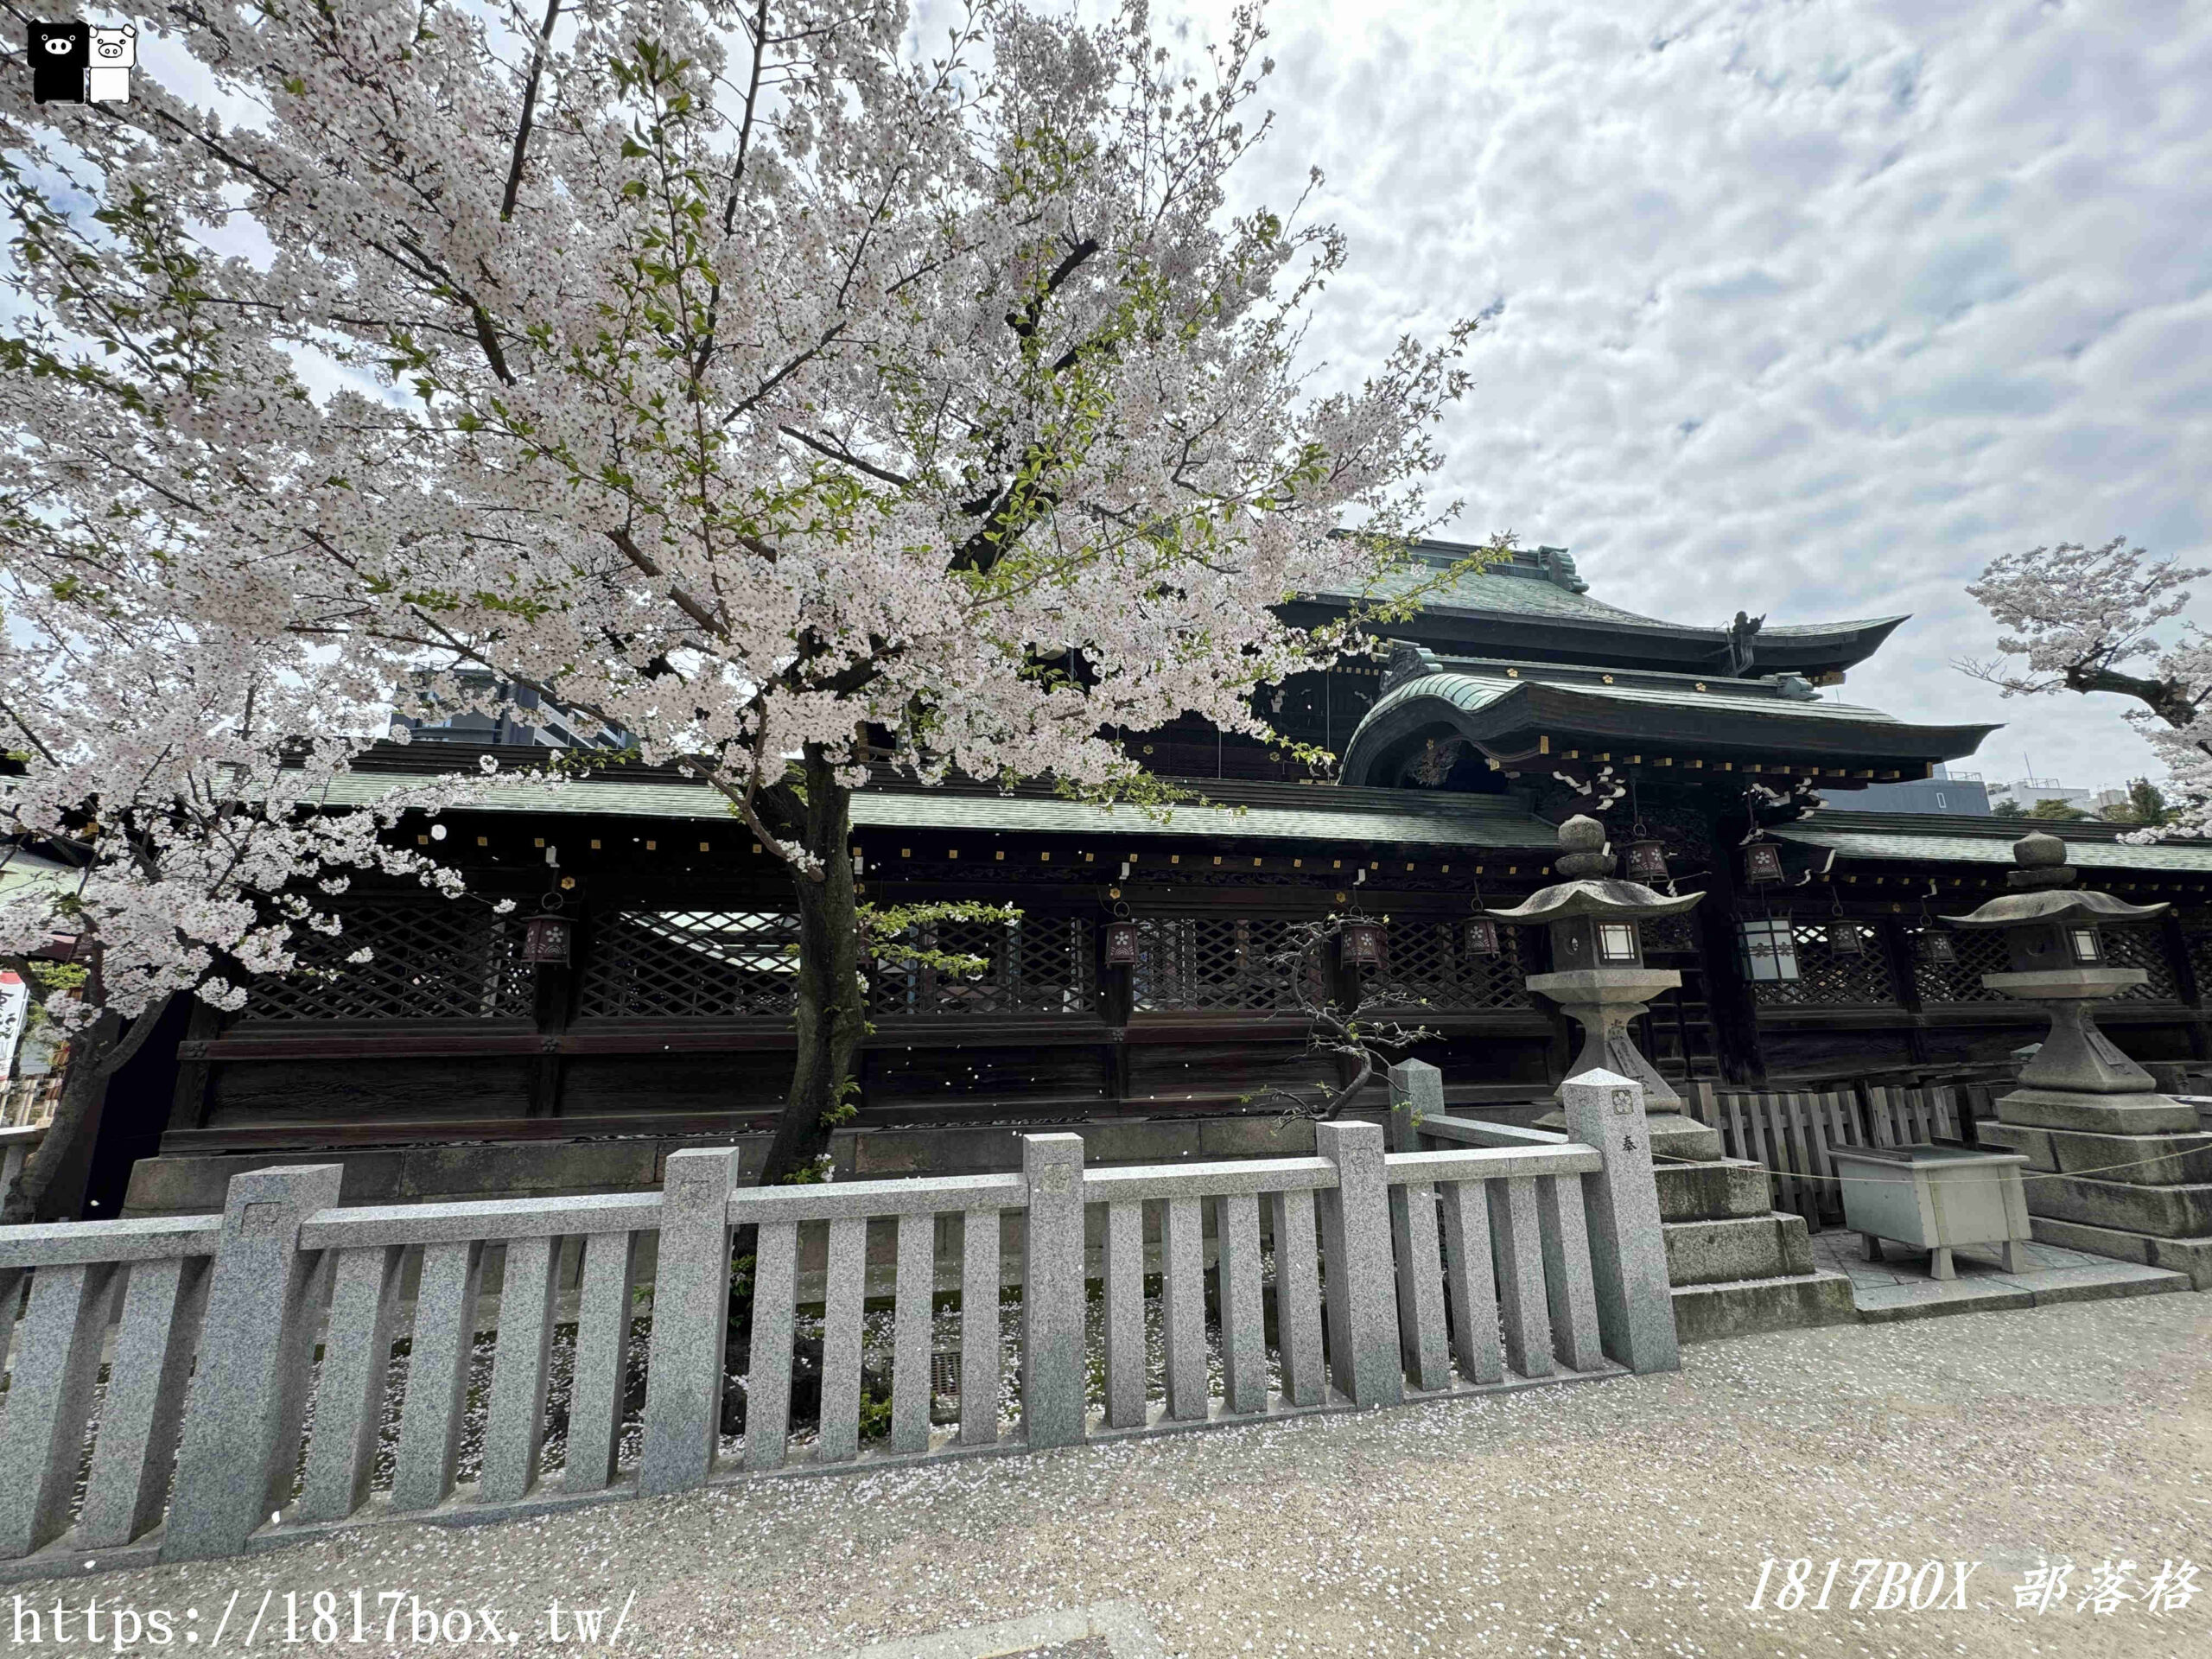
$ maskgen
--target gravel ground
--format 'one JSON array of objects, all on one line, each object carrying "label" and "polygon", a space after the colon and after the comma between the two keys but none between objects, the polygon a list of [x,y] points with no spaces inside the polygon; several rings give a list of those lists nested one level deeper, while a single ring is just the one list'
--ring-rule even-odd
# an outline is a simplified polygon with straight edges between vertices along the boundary
[{"label": "gravel ground", "polygon": [[[1681,1374],[856,1477],[772,1480],[481,1529],[391,1525],[239,1560],[99,1575],[25,1591],[139,1609],[200,1610],[205,1632],[236,1591],[240,1622],[272,1591],[271,1622],[296,1592],[301,1653],[384,1651],[377,1592],[403,1589],[440,1610],[494,1608],[517,1655],[581,1650],[550,1642],[547,1606],[629,1606],[619,1652],[772,1656],[833,1655],[881,1639],[1113,1600],[1141,1605],[1173,1655],[2128,1655],[2212,1656],[2212,1297],[2181,1294],[1756,1338],[1690,1349]],[[1977,1561],[1968,1611],[1847,1609],[1854,1560]],[[2193,1560],[2203,1581],[2194,1601],[2160,1618],[2133,1599],[2108,1613],[2075,1610],[2089,1576],[2109,1557],[2134,1562],[2133,1597],[2165,1560]],[[1829,1611],[1746,1611],[1766,1556],[1846,1560]],[[2075,1562],[2068,1599],[2046,1612],[2016,1610],[2013,1587],[2046,1556]],[[327,1589],[341,1598],[340,1641],[315,1640],[311,1597]],[[348,1642],[353,1590],[366,1593],[370,1642]]]}]

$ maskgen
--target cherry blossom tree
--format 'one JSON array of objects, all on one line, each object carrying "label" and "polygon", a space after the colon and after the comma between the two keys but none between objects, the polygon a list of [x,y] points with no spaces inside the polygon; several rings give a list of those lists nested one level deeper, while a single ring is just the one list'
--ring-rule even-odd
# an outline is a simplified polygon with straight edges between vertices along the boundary
[{"label": "cherry blossom tree", "polygon": [[[42,1012],[67,1033],[71,1060],[49,1131],[0,1208],[3,1222],[73,1217],[109,1081],[142,1049],[175,998],[195,996],[219,1008],[238,1008],[254,976],[297,970],[302,943],[340,930],[330,903],[362,871],[419,878],[457,893],[456,874],[387,839],[401,812],[439,809],[463,793],[454,784],[409,787],[366,810],[329,810],[327,794],[359,739],[361,700],[378,687],[346,687],[280,627],[242,635],[190,623],[193,605],[156,564],[138,568],[96,544],[99,530],[60,511],[0,520],[0,598],[8,624],[0,637],[0,731],[11,758],[0,792],[10,857],[35,849],[43,878],[13,884],[0,902],[0,957],[41,995]],[[15,467],[0,467],[0,489],[18,504],[37,492]],[[61,957],[75,972],[38,974],[32,958]]]},{"label": "cherry blossom tree", "polygon": [[1427,526],[1433,423],[1463,387],[1464,322],[1427,347],[1408,337],[1366,371],[1306,361],[1304,329],[1347,249],[1334,228],[1230,200],[1230,172],[1266,135],[1260,12],[1240,9],[1219,48],[1181,58],[1155,40],[1141,0],[1096,27],[1008,0],[977,0],[939,45],[918,44],[892,0],[549,0],[543,10],[373,0],[194,0],[133,19],[188,50],[208,85],[165,86],[142,67],[129,105],[30,106],[22,75],[0,93],[0,198],[15,224],[19,320],[0,350],[65,512],[173,562],[202,593],[281,587],[321,675],[432,686],[448,710],[498,684],[524,686],[634,735],[642,757],[702,779],[791,871],[801,938],[795,1072],[766,1179],[803,1168],[827,1141],[864,1028],[861,916],[848,855],[850,794],[879,776],[1051,777],[1071,794],[1158,803],[1166,792],[1107,736],[1190,714],[1267,737],[1252,692],[1358,642],[1360,623],[1303,632],[1273,610],[1300,591],[1382,592],[1405,538]]},{"label": "cherry blossom tree", "polygon": [[2145,840],[2161,833],[2212,833],[2212,638],[2181,617],[2192,598],[2189,584],[2211,573],[2151,555],[2120,536],[2098,547],[2063,543],[1999,556],[1967,590],[2009,632],[1999,639],[1999,658],[1960,662],[1962,670],[2001,688],[2006,696],[2065,692],[2118,694],[2141,704],[2126,714],[2168,767],[2180,802],[2139,833]]}]

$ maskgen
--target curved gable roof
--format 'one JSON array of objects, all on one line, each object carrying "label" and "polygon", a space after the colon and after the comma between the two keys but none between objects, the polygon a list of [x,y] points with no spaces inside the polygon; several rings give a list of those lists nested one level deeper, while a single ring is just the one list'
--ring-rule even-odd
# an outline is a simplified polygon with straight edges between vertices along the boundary
[{"label": "curved gable roof", "polygon": [[1503,761],[1535,754],[1548,739],[1554,753],[1580,738],[1586,747],[1628,747],[1688,754],[1717,754],[1765,762],[1785,771],[1794,763],[1899,767],[1971,754],[1993,726],[1916,726],[1874,709],[1821,699],[1793,676],[1738,680],[1489,661],[1442,661],[1417,656],[1408,659],[1357,728],[1344,752],[1341,776],[1348,785],[1389,784],[1389,757],[1404,741],[1441,726],[1471,741],[1486,755]]},{"label": "curved gable roof", "polygon": [[[1327,592],[1313,598],[1343,604],[1402,596],[1425,582],[1437,583],[1423,599],[1419,616],[1398,627],[1440,647],[1470,652],[1501,646],[1551,660],[1635,663],[1649,668],[1724,673],[1730,628],[1672,622],[1632,612],[1591,596],[1566,549],[1516,550],[1511,562],[1437,578],[1480,550],[1464,544],[1424,541],[1414,547],[1414,567],[1395,572],[1367,593]],[[1826,623],[1763,626],[1751,639],[1755,665],[1763,671],[1820,674],[1839,671],[1870,657],[1907,618],[1907,614]]]}]

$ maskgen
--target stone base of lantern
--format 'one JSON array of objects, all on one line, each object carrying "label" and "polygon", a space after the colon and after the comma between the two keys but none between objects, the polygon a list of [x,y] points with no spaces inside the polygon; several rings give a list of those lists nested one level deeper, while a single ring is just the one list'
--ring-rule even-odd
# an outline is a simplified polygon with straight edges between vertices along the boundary
[{"label": "stone base of lantern", "polygon": [[2142,1135],[2190,1131],[2198,1128],[2196,1108],[2149,1090],[2126,1093],[2095,1094],[2061,1089],[2024,1087],[2007,1094],[1996,1103],[1999,1122],[2025,1127],[2100,1135]]},{"label": "stone base of lantern", "polygon": [[[2084,1109],[2070,1116],[2098,1126],[2089,1128],[2014,1121],[2013,1103],[2022,1090],[1999,1102],[2001,1118],[1976,1124],[1980,1142],[2021,1152],[2030,1161],[2024,1194],[2038,1241],[2187,1273],[2198,1290],[2212,1289],[2212,1135],[2205,1133],[2127,1133],[2114,1127],[2158,1116],[2158,1106],[2109,1108],[2110,1098],[2069,1097]],[[2181,1114],[2193,1118],[2193,1108],[2181,1107]],[[2155,1097],[2169,1109],[2177,1103]]]},{"label": "stone base of lantern", "polygon": [[2031,1170],[2156,1186],[2212,1184],[2212,1133],[2155,1134],[2083,1132],[1999,1120],[1978,1123],[1980,1142],[2023,1153]]}]

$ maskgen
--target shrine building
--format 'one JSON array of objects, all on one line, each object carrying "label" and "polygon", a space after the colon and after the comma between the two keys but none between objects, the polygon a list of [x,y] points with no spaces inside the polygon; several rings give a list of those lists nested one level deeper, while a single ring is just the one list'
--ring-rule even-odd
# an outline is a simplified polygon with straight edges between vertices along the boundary
[{"label": "shrine building", "polygon": [[[856,1116],[839,1154],[855,1174],[1003,1166],[1021,1128],[1083,1124],[1096,1160],[1291,1150],[1272,1085],[1339,1075],[1314,1058],[1276,951],[1299,922],[1355,911],[1383,923],[1381,962],[1334,962],[1340,989],[1376,973],[1400,989],[1454,1109],[1510,1114],[1556,1085],[1570,1054],[1567,1021],[1523,989],[1542,931],[1479,925],[1476,909],[1516,905],[1551,880],[1556,824],[1578,811],[1599,817],[1636,879],[1708,896],[1690,915],[1649,927],[1648,959],[1681,974],[1638,1036],[1668,1077],[1793,1087],[1999,1061],[2041,1034],[2040,1014],[1981,987],[2003,945],[1936,924],[2001,892],[2017,821],[1853,811],[1854,792],[1973,754],[1992,727],[1910,724],[1851,700],[1845,689],[1906,618],[1786,626],[1689,626],[1640,616],[1592,598],[1565,550],[1541,547],[1444,582],[1392,635],[1388,660],[1350,659],[1262,693],[1257,706],[1283,736],[1339,753],[1339,776],[1316,779],[1287,751],[1188,720],[1126,739],[1134,756],[1203,798],[1162,819],[1058,799],[1047,786],[922,788],[888,779],[855,794],[852,853],[867,900],[979,899],[1018,907],[1015,923],[945,925],[931,942],[989,963],[980,978],[874,963]],[[195,1005],[110,1092],[88,1214],[218,1209],[230,1173],[309,1151],[346,1163],[347,1201],[652,1186],[667,1150],[764,1131],[788,1084],[795,931],[788,877],[710,789],[668,772],[615,762],[554,792],[518,784],[403,832],[466,870],[467,899],[358,883],[326,971],[264,983],[236,1015]],[[2161,920],[2105,930],[2113,961],[2148,969],[2149,982],[2100,1014],[2113,1040],[2143,1061],[2206,1059],[2212,972],[2212,842],[2127,845],[2115,825],[2054,823],[2075,864],[2106,891],[2175,906]],[[371,750],[347,784],[357,804],[410,775],[541,760],[545,752],[430,731]],[[1349,597],[1319,594],[1286,607],[1300,624],[1344,613]],[[560,950],[530,950],[532,918],[557,916]],[[1448,572],[1472,550],[1424,543],[1419,558]]]}]

